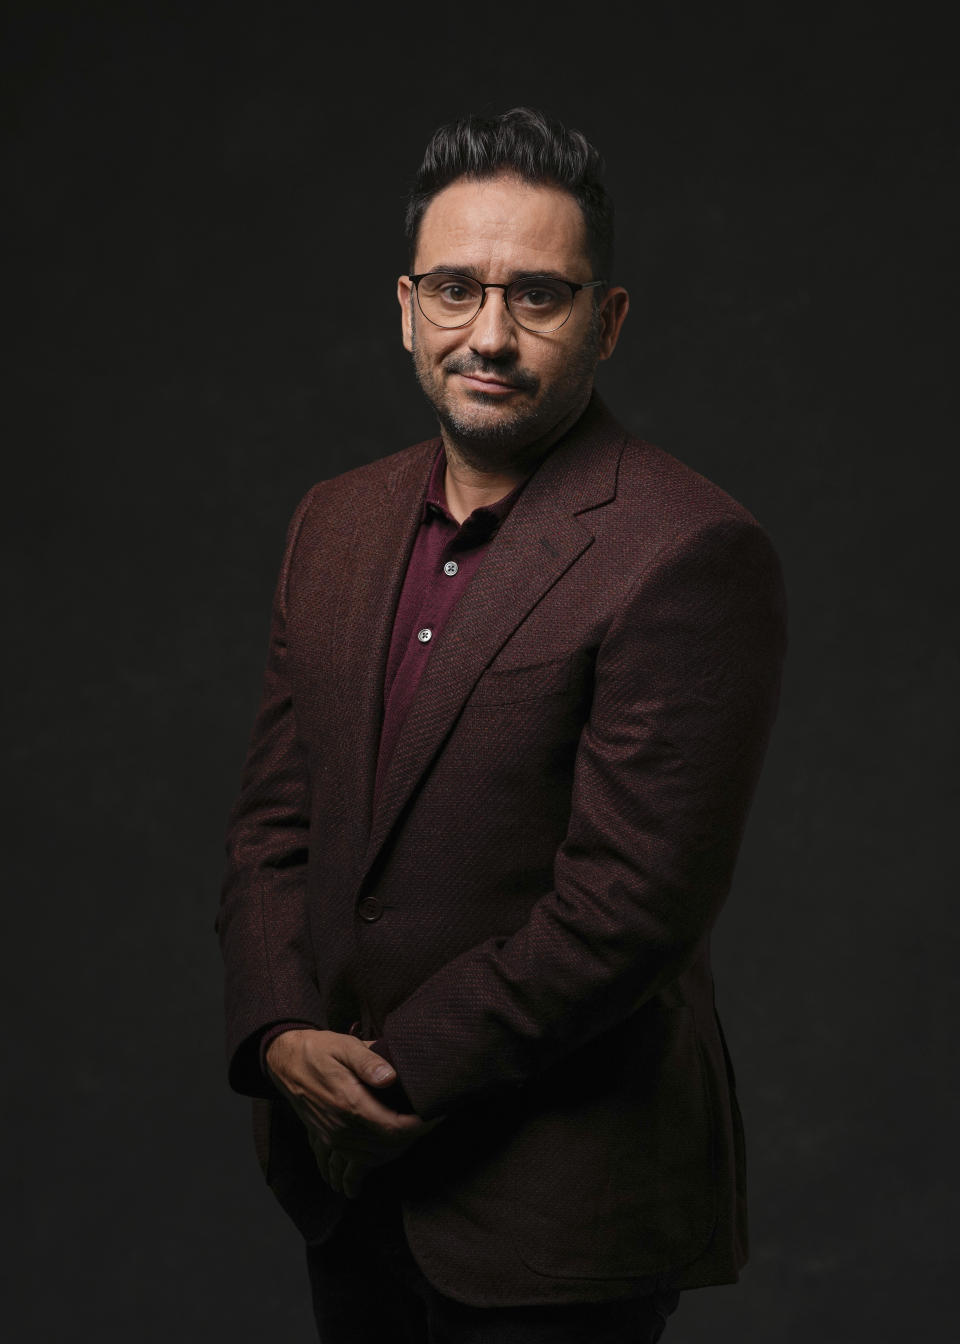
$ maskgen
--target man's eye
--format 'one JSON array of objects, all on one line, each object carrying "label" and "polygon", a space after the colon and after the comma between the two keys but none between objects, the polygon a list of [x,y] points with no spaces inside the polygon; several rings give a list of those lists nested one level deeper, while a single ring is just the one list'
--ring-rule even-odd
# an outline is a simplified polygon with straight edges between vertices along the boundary
[{"label": "man's eye", "polygon": [[439,292],[440,296],[447,302],[458,303],[466,301],[472,297],[470,293],[464,286],[458,284],[450,283],[440,287]]},{"label": "man's eye", "polygon": [[513,301],[529,309],[549,308],[556,305],[560,302],[560,295],[557,289],[540,284],[536,286],[532,285],[518,289],[513,296]]}]

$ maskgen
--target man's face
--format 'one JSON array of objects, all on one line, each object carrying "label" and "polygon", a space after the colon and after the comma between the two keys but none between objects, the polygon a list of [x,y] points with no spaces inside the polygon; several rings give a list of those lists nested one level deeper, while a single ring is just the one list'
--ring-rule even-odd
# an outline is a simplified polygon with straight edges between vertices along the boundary
[{"label": "man's face", "polygon": [[[590,395],[596,363],[611,354],[626,310],[627,296],[622,289],[608,290],[599,306],[592,291],[577,292],[569,319],[558,330],[545,334],[531,333],[514,321],[504,304],[503,290],[489,290],[480,312],[469,325],[450,329],[431,324],[419,310],[411,282],[404,275],[398,282],[405,346],[413,355],[417,377],[448,436],[467,454],[472,447],[506,457],[553,436],[581,412]],[[504,174],[489,180],[460,179],[444,189],[430,203],[421,222],[414,267],[415,273],[442,270],[504,284],[525,275],[552,274],[578,283],[595,279],[586,248],[585,220],[573,196],[556,187],[530,184]]]}]

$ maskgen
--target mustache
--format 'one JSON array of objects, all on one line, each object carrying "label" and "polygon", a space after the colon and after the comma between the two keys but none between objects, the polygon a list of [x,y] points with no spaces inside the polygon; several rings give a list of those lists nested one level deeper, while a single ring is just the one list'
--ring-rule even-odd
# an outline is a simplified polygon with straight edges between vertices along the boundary
[{"label": "mustache", "polygon": [[486,360],[473,356],[454,356],[444,362],[445,372],[467,375],[480,375],[506,382],[520,390],[535,391],[538,385],[538,379],[532,374],[506,361]]}]

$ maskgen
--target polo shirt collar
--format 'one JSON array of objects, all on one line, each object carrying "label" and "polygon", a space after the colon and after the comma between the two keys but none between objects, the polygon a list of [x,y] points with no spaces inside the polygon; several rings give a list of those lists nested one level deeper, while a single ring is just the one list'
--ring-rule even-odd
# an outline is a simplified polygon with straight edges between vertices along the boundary
[{"label": "polo shirt collar", "polygon": [[[481,533],[492,533],[497,530],[512,508],[525,484],[525,479],[505,496],[492,504],[476,507],[459,526],[472,532]],[[447,460],[442,441],[433,462],[427,486],[421,521],[425,521],[434,513],[438,511],[456,526],[456,521],[448,511],[444,485]]]}]

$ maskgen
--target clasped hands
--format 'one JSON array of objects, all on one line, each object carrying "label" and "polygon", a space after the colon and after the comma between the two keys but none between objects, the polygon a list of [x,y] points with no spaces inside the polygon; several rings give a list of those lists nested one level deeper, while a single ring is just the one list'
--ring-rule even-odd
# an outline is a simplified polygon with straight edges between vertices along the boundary
[{"label": "clasped hands", "polygon": [[320,1172],[331,1188],[353,1199],[358,1195],[366,1172],[399,1156],[418,1139],[435,1127],[443,1117],[427,1121],[416,1115],[398,1113],[381,1102],[370,1089],[385,1088],[396,1080],[396,1072],[382,1057],[369,1048],[373,1043],[346,1034],[308,1028],[287,1030],[271,1042],[266,1053],[266,1068],[305,1126]]}]

